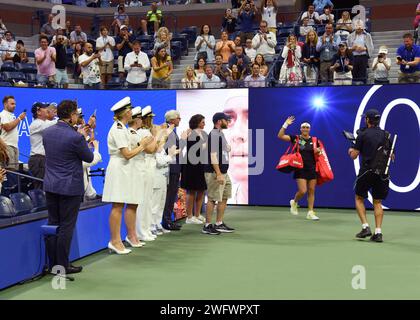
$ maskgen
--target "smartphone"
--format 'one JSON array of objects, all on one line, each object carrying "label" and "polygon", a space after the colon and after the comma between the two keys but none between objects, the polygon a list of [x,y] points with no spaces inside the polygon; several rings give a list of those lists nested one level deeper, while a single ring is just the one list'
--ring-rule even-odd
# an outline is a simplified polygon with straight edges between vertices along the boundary
[{"label": "smartphone", "polygon": [[27,109],[25,109],[22,111],[26,113],[27,111]]},{"label": "smartphone", "polygon": [[96,115],[97,109],[95,109],[93,114],[91,115],[96,118]]},{"label": "smartphone", "polygon": [[402,57],[397,57],[398,62],[399,61],[402,61],[403,60]]}]

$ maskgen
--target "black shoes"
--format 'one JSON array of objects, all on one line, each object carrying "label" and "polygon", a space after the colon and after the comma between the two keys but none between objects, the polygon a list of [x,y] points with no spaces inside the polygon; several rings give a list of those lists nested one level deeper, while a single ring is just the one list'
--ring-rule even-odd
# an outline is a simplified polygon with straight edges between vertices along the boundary
[{"label": "black shoes", "polygon": [[204,234],[215,235],[219,235],[221,232],[217,230],[216,231],[215,225],[211,224],[207,225],[209,226],[204,226],[202,230],[203,235]]},{"label": "black shoes", "polygon": [[379,242],[377,243],[383,242],[383,237],[382,233],[380,233],[373,235],[370,239],[370,241],[375,242]]},{"label": "black shoes", "polygon": [[82,272],[83,268],[82,266],[77,267],[72,265],[70,265],[66,270],[66,274],[71,274],[78,273]]},{"label": "black shoes", "polygon": [[215,229],[220,232],[223,233],[231,233],[235,231],[235,229],[233,228],[228,227],[225,223],[223,223],[219,225],[215,225]]},{"label": "black shoes", "polygon": [[163,223],[162,226],[164,229],[173,231],[177,231],[181,230],[181,225],[175,222],[171,222],[169,223]]},{"label": "black shoes", "polygon": [[367,237],[373,236],[372,235],[372,233],[370,228],[368,227],[364,229],[362,229],[362,231],[357,234],[356,233],[356,238],[363,239]]}]

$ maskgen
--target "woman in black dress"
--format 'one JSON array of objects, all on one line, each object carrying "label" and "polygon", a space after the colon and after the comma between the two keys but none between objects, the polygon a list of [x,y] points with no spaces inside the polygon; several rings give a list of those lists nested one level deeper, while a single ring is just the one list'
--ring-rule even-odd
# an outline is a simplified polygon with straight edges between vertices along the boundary
[{"label": "woman in black dress", "polygon": [[298,190],[295,195],[294,199],[290,200],[290,210],[293,215],[298,215],[298,201],[307,193],[308,208],[307,219],[316,221],[319,220],[314,211],[315,189],[317,181],[316,164],[314,149],[314,146],[317,152],[322,153],[318,146],[313,145],[312,136],[310,136],[311,125],[307,122],[303,122],[300,127],[301,135],[286,135],[285,132],[288,126],[292,124],[295,120],[295,116],[289,116],[278,133],[278,138],[284,141],[292,143],[293,146],[298,138],[299,140],[298,147],[302,157],[304,165],[303,169],[296,169],[294,172],[294,178],[298,186]]},{"label": "woman in black dress", "polygon": [[187,141],[187,149],[186,162],[182,165],[181,178],[181,187],[187,191],[186,204],[187,217],[186,222],[188,224],[202,224],[206,220],[200,213],[204,197],[204,193],[207,188],[204,173],[204,164],[207,159],[206,146],[207,136],[204,130],[205,124],[204,116],[198,114],[193,116],[192,116],[189,122],[190,132]]}]

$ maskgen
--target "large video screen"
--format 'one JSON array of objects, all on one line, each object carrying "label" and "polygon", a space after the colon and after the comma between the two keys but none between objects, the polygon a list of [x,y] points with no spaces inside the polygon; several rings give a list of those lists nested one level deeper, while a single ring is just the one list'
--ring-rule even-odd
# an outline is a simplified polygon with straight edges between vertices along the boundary
[{"label": "large video screen", "polygon": [[353,161],[348,157],[349,142],[344,139],[342,130],[354,132],[365,125],[361,115],[367,110],[373,108],[378,109],[382,114],[381,127],[393,134],[398,134],[396,146],[396,161],[391,166],[390,194],[383,205],[389,208],[407,210],[420,210],[420,109],[418,105],[420,98],[419,85],[409,86],[397,86],[326,87],[291,88],[255,90],[249,91],[250,103],[250,129],[264,129],[264,169],[262,174],[249,176],[249,203],[253,205],[288,205],[296,191],[296,185],[291,174],[276,172],[275,167],[288,145],[277,138],[278,131],[288,116],[292,115],[296,116],[296,123],[288,128],[287,133],[294,135],[299,134],[300,123],[307,120],[312,124],[311,135],[316,136],[324,142],[335,176],[334,181],[319,187],[316,192],[315,206],[350,208],[354,208],[354,194],[353,187],[359,167],[359,161]]},{"label": "large video screen", "polygon": [[[290,134],[299,134],[299,124],[305,120],[312,124],[311,134],[324,141],[335,176],[335,180],[318,188],[316,194],[316,207],[354,208],[354,194],[353,187],[359,167],[359,161],[352,161],[347,154],[350,143],[343,138],[342,130],[354,132],[365,125],[361,116],[368,108],[375,108],[383,113],[381,127],[398,136],[396,147],[396,161],[391,166],[391,191],[384,205],[389,209],[420,210],[420,109],[418,105],[420,94],[419,85],[371,86],[326,87],[202,90],[158,90],[132,91],[128,90],[108,91],[17,88],[0,88],[0,95],[14,95],[17,103],[16,116],[26,108],[29,117],[19,124],[19,139],[20,161],[27,163],[30,152],[29,126],[32,121],[31,107],[34,102],[59,102],[64,99],[76,99],[87,119],[96,109],[98,124],[96,131],[103,160],[97,167],[106,168],[108,162],[107,135],[113,121],[113,115],[110,109],[113,104],[125,96],[130,96],[134,106],[152,106],[156,124],[164,123],[164,115],[167,110],[176,108],[180,111],[182,120],[178,129],[179,134],[188,128],[188,121],[192,115],[199,113],[205,116],[207,133],[213,128],[212,117],[215,112],[225,111],[233,118],[225,134],[231,146],[229,174],[233,183],[233,196],[229,203],[238,204],[287,206],[297,190],[291,174],[278,173],[275,167],[288,145],[277,138],[278,131],[288,116],[293,115],[298,119],[286,132]],[[103,179],[96,177],[93,181],[98,193],[102,193]]]}]

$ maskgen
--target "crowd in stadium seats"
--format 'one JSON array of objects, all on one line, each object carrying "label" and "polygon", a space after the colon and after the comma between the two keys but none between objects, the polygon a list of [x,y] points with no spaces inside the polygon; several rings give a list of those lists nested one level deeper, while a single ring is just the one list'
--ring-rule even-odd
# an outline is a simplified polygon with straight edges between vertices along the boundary
[{"label": "crowd in stadium seats", "polygon": [[[336,10],[330,1],[315,1],[294,21],[278,21],[278,3],[274,0],[263,0],[255,4],[253,0],[232,1],[232,5],[221,18],[221,32],[219,40],[209,24],[203,24],[197,33],[197,27],[184,28],[181,33],[173,32],[164,26],[164,13],[159,3],[153,2],[145,17],[139,19],[139,28],[132,26],[128,15],[130,5],[123,0],[119,0],[112,23],[100,28],[99,34],[87,34],[80,25],[72,26],[71,21],[66,21],[65,28],[54,30],[52,23],[54,16],[50,14],[47,22],[40,28],[40,46],[34,53],[28,52],[21,40],[16,41],[0,19],[2,71],[2,85],[23,85],[68,88],[70,83],[67,73],[71,72],[77,84],[83,84],[85,88],[171,88],[171,83],[184,88],[256,86],[283,86],[330,84],[339,85],[375,83],[388,83],[392,63],[401,64],[399,82],[417,82],[419,69],[417,40],[419,32],[414,32],[413,44],[408,39],[398,53],[402,60],[391,61],[387,56],[389,49],[382,46],[377,57],[370,32],[370,20],[353,20],[349,10]],[[193,44],[196,50],[194,66],[186,66],[185,75],[180,84],[172,83],[171,78],[177,63]],[[413,28],[419,29],[420,4],[418,5]],[[254,63],[259,66],[260,77],[253,76],[253,81],[245,81],[257,68]],[[35,58],[34,64],[29,62],[31,58]]]}]

